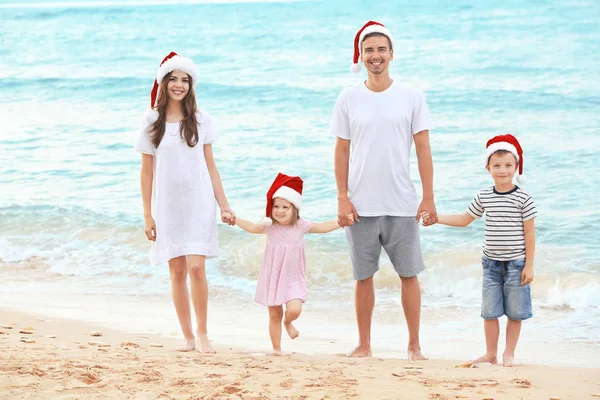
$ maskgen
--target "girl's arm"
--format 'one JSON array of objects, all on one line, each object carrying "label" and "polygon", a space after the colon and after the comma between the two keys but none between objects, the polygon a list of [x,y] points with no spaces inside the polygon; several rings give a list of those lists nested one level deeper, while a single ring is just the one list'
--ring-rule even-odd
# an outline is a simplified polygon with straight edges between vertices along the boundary
[{"label": "girl's arm", "polygon": [[142,154],[142,160],[140,176],[142,200],[143,200],[144,226],[145,233],[148,239],[152,241],[156,241],[156,229],[155,222],[152,217],[151,210],[152,187],[153,183],[153,168],[154,156],[147,154]]},{"label": "girl's arm", "polygon": [[[204,154],[213,189],[215,197],[221,211],[221,215],[223,222],[227,222],[230,226],[235,224],[235,213],[230,207],[226,196],[223,187],[219,172],[214,159],[212,148],[212,144],[204,144]],[[230,213],[230,218],[224,218],[223,213]]]},{"label": "girl's arm", "polygon": [[534,274],[533,273],[533,268],[535,248],[535,240],[534,217],[524,222],[525,253],[525,266],[522,272],[522,280],[521,284],[524,285],[529,283],[533,281]]},{"label": "girl's arm", "polygon": [[444,225],[458,227],[465,227],[472,223],[476,219],[467,212],[463,214],[441,215],[438,214],[438,219],[437,223]]},{"label": "girl's arm", "polygon": [[333,221],[328,221],[320,223],[312,223],[308,232],[311,233],[328,233],[333,231],[339,228],[340,226],[337,220],[331,220]]},{"label": "girl's arm", "polygon": [[260,234],[265,233],[262,226],[259,224],[246,220],[240,218],[236,218],[235,220],[235,224],[247,232],[255,234]]}]

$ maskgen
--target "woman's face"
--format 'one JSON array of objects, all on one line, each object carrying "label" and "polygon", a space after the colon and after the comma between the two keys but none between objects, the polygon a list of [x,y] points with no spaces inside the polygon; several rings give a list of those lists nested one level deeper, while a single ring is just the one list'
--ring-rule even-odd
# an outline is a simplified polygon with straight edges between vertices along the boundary
[{"label": "woman's face", "polygon": [[174,101],[181,102],[185,98],[189,91],[190,87],[190,80],[189,75],[185,72],[176,70],[172,72],[169,78],[167,85],[167,94],[169,101]]}]

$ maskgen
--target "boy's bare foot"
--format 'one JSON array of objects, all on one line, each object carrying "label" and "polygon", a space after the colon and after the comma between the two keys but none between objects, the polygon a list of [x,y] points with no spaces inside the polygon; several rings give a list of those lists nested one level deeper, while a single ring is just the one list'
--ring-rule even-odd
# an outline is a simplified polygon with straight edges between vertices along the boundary
[{"label": "boy's bare foot", "polygon": [[299,332],[291,322],[289,323],[284,322],[284,326],[290,338],[293,339],[297,338],[299,336]]},{"label": "boy's bare foot", "polygon": [[408,360],[411,361],[428,360],[422,353],[420,347],[412,348],[409,347],[407,352],[408,356]]},{"label": "boy's bare foot", "polygon": [[513,367],[514,365],[514,354],[510,354],[505,352],[503,355],[503,366],[506,367]]},{"label": "boy's bare foot", "polygon": [[192,351],[196,348],[195,343],[195,338],[193,337],[191,338],[185,338],[184,341],[184,345],[180,348],[177,349],[177,351],[184,352]]},{"label": "boy's bare foot", "polygon": [[209,340],[207,335],[201,335],[199,334],[197,339],[198,343],[198,347],[200,352],[208,354],[214,354],[216,353],[214,349],[212,347]]},{"label": "boy's bare foot", "polygon": [[486,354],[484,355],[471,361],[470,363],[473,364],[483,363],[488,362],[492,364],[496,364],[498,363],[496,355],[490,355]]},{"label": "boy's bare foot", "polygon": [[360,346],[359,344],[352,352],[348,354],[348,357],[354,358],[367,357],[372,357],[370,346],[368,347]]}]

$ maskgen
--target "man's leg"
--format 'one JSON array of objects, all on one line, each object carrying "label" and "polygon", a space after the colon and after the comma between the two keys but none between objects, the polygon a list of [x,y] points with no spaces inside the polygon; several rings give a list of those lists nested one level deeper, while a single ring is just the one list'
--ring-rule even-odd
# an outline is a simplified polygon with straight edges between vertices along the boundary
[{"label": "man's leg", "polygon": [[355,306],[359,337],[359,345],[348,355],[351,357],[372,357],[371,346],[371,330],[372,316],[374,308],[375,300],[373,277],[362,280],[357,280],[355,292]]},{"label": "man's leg", "polygon": [[427,358],[422,355],[421,350],[419,337],[420,321],[421,299],[420,284],[417,276],[411,277],[400,277],[402,285],[402,292],[401,297],[403,309],[405,316],[409,335],[408,350],[408,359],[412,361],[417,360],[426,360]]}]

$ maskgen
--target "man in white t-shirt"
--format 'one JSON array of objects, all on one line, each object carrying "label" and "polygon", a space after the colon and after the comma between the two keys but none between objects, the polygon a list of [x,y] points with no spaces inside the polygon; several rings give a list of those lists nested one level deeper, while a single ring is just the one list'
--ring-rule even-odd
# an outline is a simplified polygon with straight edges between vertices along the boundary
[{"label": "man in white t-shirt", "polygon": [[[419,336],[421,297],[417,274],[425,268],[420,247],[418,217],[423,211],[431,215],[426,224],[433,224],[437,219],[433,190],[433,166],[429,141],[430,117],[425,97],[419,90],[404,86],[390,78],[388,68],[393,56],[393,38],[388,29],[378,22],[370,21],[355,35],[353,72],[360,70],[359,58],[368,71],[368,79],[356,86],[344,89],[336,101],[330,131],[336,137],[335,160],[335,173],[338,192],[338,221],[345,229],[353,266],[354,277],[357,281],[355,302],[360,344],[349,354],[353,357],[371,357],[371,320],[375,301],[373,277],[379,268],[379,258],[383,247],[400,277],[402,286],[402,303],[409,333],[408,356],[410,360],[426,359],[421,352]],[[411,181],[409,163],[411,146],[414,141],[423,190],[423,197],[419,205],[414,185]]]}]

